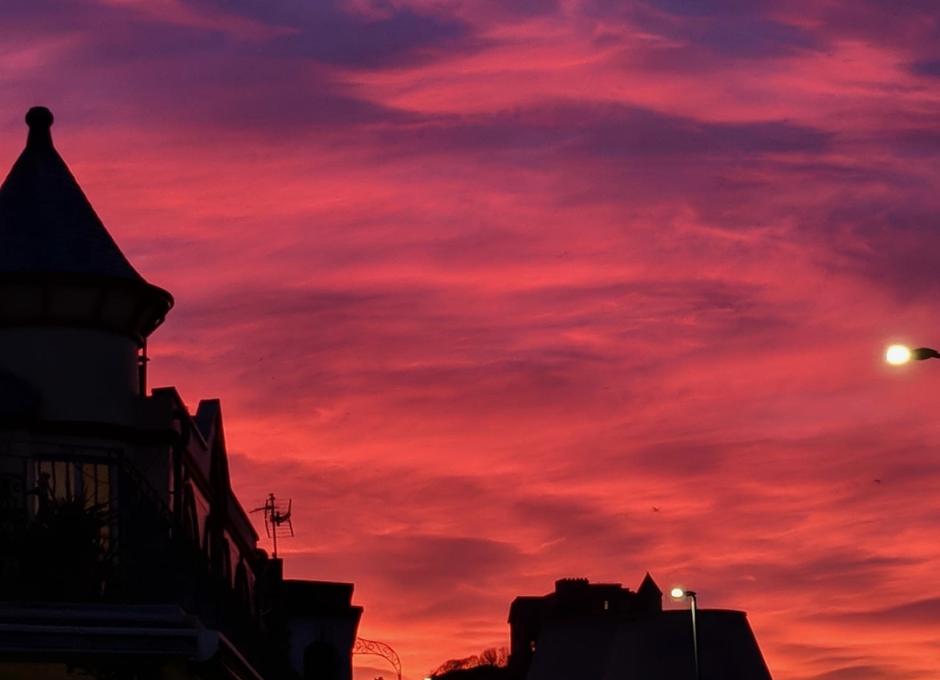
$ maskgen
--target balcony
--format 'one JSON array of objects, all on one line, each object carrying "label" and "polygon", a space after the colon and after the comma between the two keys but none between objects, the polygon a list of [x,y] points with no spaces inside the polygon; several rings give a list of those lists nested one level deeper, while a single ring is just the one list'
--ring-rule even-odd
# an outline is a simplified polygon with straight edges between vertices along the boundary
[{"label": "balcony", "polygon": [[[269,598],[277,593],[280,578],[258,579],[270,587],[236,591],[221,565],[211,562],[162,500],[130,465],[114,456],[104,465],[99,458],[90,464],[96,472],[94,493],[56,495],[39,489],[23,492],[23,482],[8,477],[4,480],[6,492],[18,485],[20,493],[6,493],[0,500],[0,539],[4,548],[0,554],[0,654],[51,656],[77,654],[111,649],[116,659],[128,654],[161,652],[198,661],[212,650],[243,659],[247,668],[269,668],[280,650],[270,641],[281,638],[277,626],[252,612],[271,610]],[[75,489],[49,473],[46,483],[54,491]],[[27,461],[41,471],[48,462]],[[71,470],[82,470],[81,464],[70,460]],[[110,490],[101,492],[106,477]],[[66,622],[57,625],[56,616]]]}]

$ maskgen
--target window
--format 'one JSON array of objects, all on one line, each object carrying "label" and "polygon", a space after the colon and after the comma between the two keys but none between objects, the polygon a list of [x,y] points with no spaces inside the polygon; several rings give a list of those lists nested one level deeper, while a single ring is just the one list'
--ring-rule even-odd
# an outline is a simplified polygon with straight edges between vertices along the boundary
[{"label": "window", "polygon": [[603,608],[605,611],[609,610],[609,602],[608,600],[604,600],[603,603]]},{"label": "window", "polygon": [[109,516],[112,504],[111,465],[93,460],[74,460],[38,459],[35,464],[36,482],[35,489],[31,492],[35,498],[34,513],[38,518],[54,509],[54,502],[81,500],[86,509],[94,509],[101,522],[99,534],[103,547],[107,550],[115,537],[117,526]]},{"label": "window", "polygon": [[49,500],[68,500],[83,498],[86,507],[107,506],[111,500],[111,472],[108,464],[91,461],[38,460],[36,464],[37,494],[46,493]]}]

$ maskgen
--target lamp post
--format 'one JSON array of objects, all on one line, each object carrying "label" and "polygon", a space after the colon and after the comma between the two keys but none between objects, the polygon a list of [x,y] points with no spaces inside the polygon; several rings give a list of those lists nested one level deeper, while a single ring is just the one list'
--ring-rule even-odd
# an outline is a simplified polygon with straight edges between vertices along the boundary
[{"label": "lamp post", "polygon": [[691,616],[693,644],[693,655],[695,674],[696,680],[701,680],[701,676],[699,658],[699,647],[697,629],[697,603],[696,592],[678,587],[674,587],[671,591],[671,595],[675,600],[689,599]]},{"label": "lamp post", "polygon": [[925,347],[921,347],[912,349],[904,345],[895,344],[890,346],[886,350],[885,357],[886,362],[892,365],[897,366],[908,363],[913,360],[920,361],[933,358],[940,358],[940,352],[931,348]]}]

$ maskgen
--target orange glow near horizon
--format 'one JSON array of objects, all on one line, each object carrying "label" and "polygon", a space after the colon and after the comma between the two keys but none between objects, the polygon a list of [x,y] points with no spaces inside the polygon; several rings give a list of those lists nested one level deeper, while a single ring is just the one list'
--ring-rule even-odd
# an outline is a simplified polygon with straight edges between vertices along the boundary
[{"label": "orange glow near horizon", "polygon": [[[273,492],[293,499],[295,538],[279,543],[288,576],[355,582],[363,636],[393,645],[410,680],[419,680],[444,661],[508,644],[507,610],[515,595],[549,593],[556,578],[583,576],[636,589],[648,570],[660,586],[690,583],[705,607],[745,609],[775,680],[927,680],[936,677],[940,600],[922,589],[940,570],[940,422],[930,416],[939,380],[933,371],[895,370],[878,357],[887,338],[937,338],[935,224],[940,212],[938,10],[921,2],[900,13],[886,0],[760,3],[611,2],[432,3],[425,0],[288,3],[169,0],[159,3],[99,2],[69,13],[22,1],[0,8],[5,100],[0,105],[0,166],[10,167],[25,143],[24,111],[38,103],[54,110],[53,139],[117,243],[146,279],[172,292],[177,304],[149,342],[151,385],[175,385],[193,409],[200,398],[221,397],[234,487],[246,508]],[[357,680],[390,673],[357,657]]]}]

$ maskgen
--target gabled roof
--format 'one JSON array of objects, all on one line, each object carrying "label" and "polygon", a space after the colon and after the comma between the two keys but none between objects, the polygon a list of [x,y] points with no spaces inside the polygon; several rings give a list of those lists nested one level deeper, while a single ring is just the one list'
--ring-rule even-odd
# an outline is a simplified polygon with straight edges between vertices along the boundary
[{"label": "gabled roof", "polygon": [[29,132],[25,148],[0,188],[0,274],[82,274],[144,282],[125,257],[107,231],[65,163],[53,146],[50,129],[53,121],[52,113],[44,107],[33,107],[26,115]]}]

